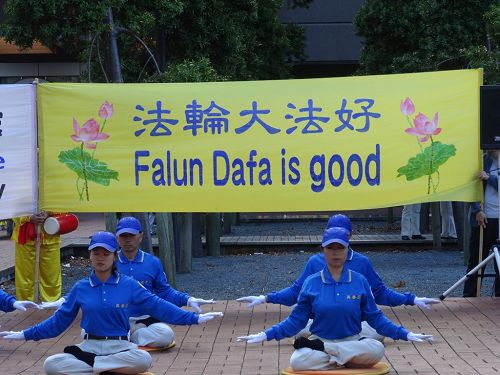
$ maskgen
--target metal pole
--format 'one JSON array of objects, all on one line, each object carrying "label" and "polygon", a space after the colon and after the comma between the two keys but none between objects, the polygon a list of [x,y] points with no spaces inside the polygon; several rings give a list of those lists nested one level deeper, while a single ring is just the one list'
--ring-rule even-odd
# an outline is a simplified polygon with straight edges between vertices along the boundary
[{"label": "metal pole", "polygon": [[34,302],[38,303],[39,299],[39,267],[40,259],[41,237],[41,226],[42,225],[38,224],[34,227],[36,228],[35,251],[35,258],[34,281]]},{"label": "metal pole", "polygon": [[464,276],[454,284],[439,297],[440,300],[444,300],[450,293],[463,283],[464,283],[466,279],[475,274],[483,267],[485,267],[488,262],[493,259],[496,261],[498,267],[500,267],[500,257],[497,245],[493,245],[493,252],[486,258]]},{"label": "metal pole", "polygon": [[[481,224],[479,227],[480,232],[479,235],[478,264],[482,262],[483,254],[483,242],[484,230]],[[478,273],[476,289],[476,296],[480,296],[482,280],[482,270],[478,270]]]}]

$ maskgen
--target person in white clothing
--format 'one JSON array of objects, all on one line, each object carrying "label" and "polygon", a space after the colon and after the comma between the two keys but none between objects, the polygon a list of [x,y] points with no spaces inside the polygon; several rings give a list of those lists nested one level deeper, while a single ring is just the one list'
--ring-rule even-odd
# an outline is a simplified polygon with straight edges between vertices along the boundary
[{"label": "person in white clothing", "polygon": [[420,203],[416,204],[405,205],[403,208],[401,220],[401,235],[403,240],[418,239],[425,239],[425,237],[421,235],[420,230],[420,216],[421,204]]},{"label": "person in white clothing", "polygon": [[447,201],[445,202],[440,202],[441,226],[441,238],[449,240],[456,240],[457,238],[456,228],[454,220],[452,202]]}]

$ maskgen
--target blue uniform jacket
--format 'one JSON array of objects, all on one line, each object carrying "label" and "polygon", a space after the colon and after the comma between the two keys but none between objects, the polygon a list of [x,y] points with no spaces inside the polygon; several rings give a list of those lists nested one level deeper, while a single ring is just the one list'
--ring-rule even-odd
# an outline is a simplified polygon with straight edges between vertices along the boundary
[{"label": "blue uniform jacket", "polygon": [[[368,257],[349,249],[344,267],[350,269],[363,275],[367,280],[371,288],[376,304],[389,306],[410,305],[414,305],[415,294],[409,293],[400,293],[386,287],[380,277],[376,272]],[[276,292],[273,292],[267,295],[267,301],[271,303],[286,305],[291,306],[296,303],[304,281],[311,275],[323,269],[326,264],[323,252],[310,257],[300,277],[289,287]]]},{"label": "blue uniform jacket", "polygon": [[25,330],[24,333],[26,340],[37,340],[56,337],[69,327],[76,317],[80,308],[82,312],[81,326],[87,333],[100,336],[124,336],[128,334],[130,328],[129,321],[129,305],[142,305],[142,310],[167,323],[183,325],[197,324],[198,316],[192,312],[185,311],[174,305],[152,294],[134,279],[114,272],[104,284],[92,272],[89,278],[78,281],[71,290],[66,300],[56,312],[48,319]]},{"label": "blue uniform jacket", "polygon": [[[119,272],[133,278],[138,281],[147,289],[152,293],[173,304],[180,307],[186,305],[190,296],[186,293],[180,292],[173,288],[168,282],[162,266],[160,260],[156,257],[141,250],[139,250],[135,258],[131,262],[120,250],[118,253],[118,258],[115,264]],[[146,314],[143,310],[142,306],[130,305],[130,315],[134,317]]]},{"label": "blue uniform jacket", "polygon": [[407,340],[408,331],[402,327],[396,325],[386,318],[384,314],[378,308],[373,297],[369,284],[364,276],[345,267],[338,282],[334,280],[326,266],[320,271],[307,278],[301,291],[296,305],[287,319],[265,331],[268,340],[274,339],[278,340],[295,335],[306,326],[309,319],[314,319],[310,329],[311,333],[325,339],[340,339],[359,334],[361,330],[361,322],[365,320],[380,334],[395,339]]},{"label": "blue uniform jacket", "polygon": [[5,312],[10,312],[16,309],[13,306],[14,302],[16,302],[16,298],[0,290],[0,310],[4,311]]}]

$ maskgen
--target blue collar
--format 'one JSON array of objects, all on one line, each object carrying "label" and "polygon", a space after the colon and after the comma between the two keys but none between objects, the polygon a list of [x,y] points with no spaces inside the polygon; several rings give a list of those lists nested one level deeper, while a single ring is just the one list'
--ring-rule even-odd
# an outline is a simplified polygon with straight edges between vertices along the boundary
[{"label": "blue collar", "polygon": [[129,260],[123,253],[121,249],[118,253],[118,259],[120,263],[128,263],[132,262],[139,263],[143,263],[144,261],[144,253],[143,251],[139,249],[134,259],[130,261]]},{"label": "blue collar", "polygon": [[101,286],[99,285],[106,284],[117,284],[120,280],[120,275],[118,271],[113,272],[106,282],[104,283],[95,275],[95,271],[92,271],[89,277],[89,282],[92,287]]},{"label": "blue collar", "polygon": [[[321,280],[322,278],[323,283],[327,284],[331,284],[338,283],[333,278],[330,273],[327,266],[325,266],[320,272]],[[342,283],[349,283],[352,281],[352,277],[351,270],[344,266],[339,280],[338,282]]]},{"label": "blue collar", "polygon": [[351,261],[353,257],[354,253],[354,250],[353,252],[352,248],[349,247],[348,249],[348,253],[346,259],[346,261]]}]

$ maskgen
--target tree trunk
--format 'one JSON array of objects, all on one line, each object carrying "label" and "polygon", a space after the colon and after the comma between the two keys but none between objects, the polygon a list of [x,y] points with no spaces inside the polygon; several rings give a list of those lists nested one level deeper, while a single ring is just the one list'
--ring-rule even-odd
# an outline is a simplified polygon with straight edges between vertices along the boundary
[{"label": "tree trunk", "polygon": [[110,67],[110,71],[112,79],[112,82],[119,83],[123,83],[123,79],[121,71],[120,60],[118,50],[117,39],[118,33],[114,25],[112,9],[110,7],[108,10],[109,38],[109,47]]},{"label": "tree trunk", "polygon": [[177,217],[180,229],[179,243],[180,247],[179,266],[179,273],[187,273],[191,272],[192,252],[192,213],[179,213]]},{"label": "tree trunk", "polygon": [[387,222],[388,226],[389,226],[394,223],[394,211],[393,207],[388,207],[387,210]]},{"label": "tree trunk", "polygon": [[152,254],[153,252],[151,233],[149,221],[147,213],[133,213],[133,216],[138,219],[141,224],[141,225],[143,232],[143,236],[142,240],[140,244],[140,249],[147,252]]},{"label": "tree trunk", "polygon": [[192,256],[196,258],[202,257],[206,255],[203,249],[202,238],[202,214],[198,213],[193,213],[192,216]]},{"label": "tree trunk", "polygon": [[221,234],[220,215],[217,213],[207,213],[206,218],[206,242],[208,253],[211,256],[217,257],[220,256],[220,238]]},{"label": "tree trunk", "polygon": [[442,249],[441,238],[441,223],[440,206],[439,202],[431,202],[432,224],[433,246],[434,250],[440,250]]},{"label": "tree trunk", "polygon": [[224,213],[223,216],[223,233],[226,234],[227,234],[231,233],[231,229],[234,224],[236,218],[236,214],[234,213]]},{"label": "tree trunk", "polygon": [[117,224],[117,217],[116,213],[106,213],[104,214],[105,222],[105,226],[106,230],[110,232],[115,233]]},{"label": "tree trunk", "polygon": [[156,213],[156,224],[159,247],[159,253],[158,255],[163,267],[169,283],[173,288],[176,288],[176,272],[174,242],[174,235],[172,215],[171,213]]},{"label": "tree trunk", "polygon": [[165,32],[163,28],[162,28],[157,31],[157,37],[156,56],[158,64],[160,71],[164,72],[166,64],[166,57],[165,36]]}]

